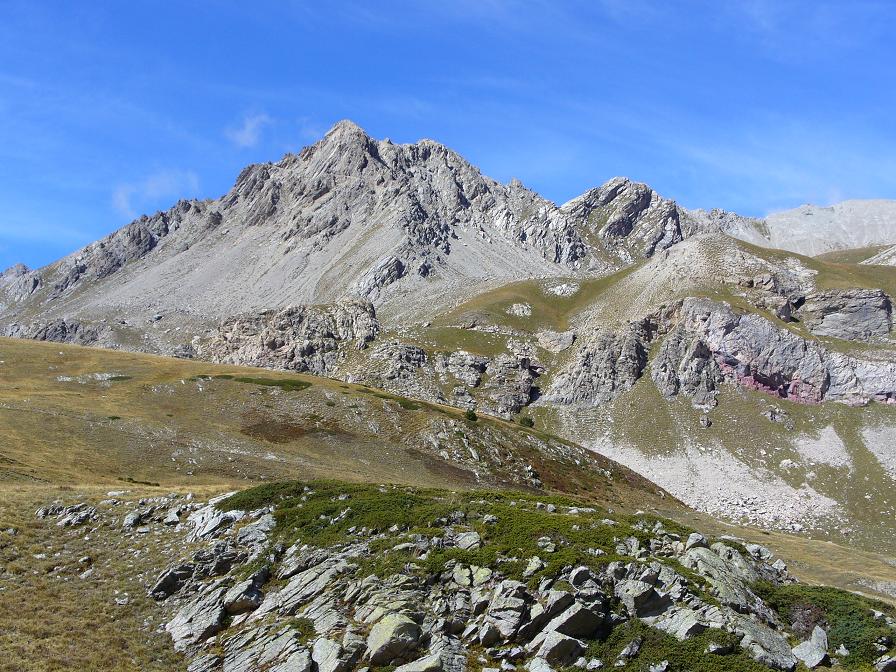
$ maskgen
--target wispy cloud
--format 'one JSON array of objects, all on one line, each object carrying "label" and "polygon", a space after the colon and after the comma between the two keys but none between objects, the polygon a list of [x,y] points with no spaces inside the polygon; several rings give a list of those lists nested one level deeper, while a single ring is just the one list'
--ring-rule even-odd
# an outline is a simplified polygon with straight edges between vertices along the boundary
[{"label": "wispy cloud", "polygon": [[140,181],[129,183],[122,183],[115,188],[112,195],[112,205],[122,216],[128,219],[134,219],[142,210],[159,207],[163,199],[171,200],[196,196],[199,190],[199,177],[192,171],[164,170],[152,174]]},{"label": "wispy cloud", "polygon": [[256,146],[260,140],[262,131],[264,127],[272,123],[273,119],[266,114],[262,113],[246,115],[238,127],[231,128],[226,130],[225,134],[230,141],[239,148],[248,148]]}]

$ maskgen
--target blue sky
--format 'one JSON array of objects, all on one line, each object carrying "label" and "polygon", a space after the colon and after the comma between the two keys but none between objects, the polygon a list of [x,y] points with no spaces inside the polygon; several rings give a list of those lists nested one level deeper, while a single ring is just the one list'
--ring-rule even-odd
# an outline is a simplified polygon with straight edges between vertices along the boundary
[{"label": "blue sky", "polygon": [[408,143],[427,136],[451,146],[497,180],[516,178],[559,203],[615,175],[628,175],[691,207],[720,207],[755,216],[807,202],[826,204],[848,198],[896,198],[896,2],[852,2],[591,0],[587,2],[474,0],[447,2],[103,2],[0,1],[0,269],[18,261],[39,267],[113,230],[139,214],[168,207],[181,197],[217,197],[228,190],[241,168],[252,162],[275,160],[318,139],[336,120],[350,117],[375,136]]}]

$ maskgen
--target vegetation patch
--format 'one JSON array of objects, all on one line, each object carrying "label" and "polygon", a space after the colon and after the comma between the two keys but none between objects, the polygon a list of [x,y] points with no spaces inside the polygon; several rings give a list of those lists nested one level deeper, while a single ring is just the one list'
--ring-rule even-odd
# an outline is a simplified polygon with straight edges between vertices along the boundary
[{"label": "vegetation patch", "polygon": [[[585,658],[597,658],[603,661],[606,668],[627,671],[646,671],[652,665],[668,660],[669,671],[710,672],[769,672],[769,668],[751,659],[739,646],[739,639],[736,635],[717,629],[710,629],[690,639],[680,641],[672,636],[650,627],[638,620],[632,620],[615,628],[605,640],[591,642],[585,654]],[[614,662],[625,647],[635,639],[641,639],[641,647],[638,655],[627,663],[614,666]],[[730,652],[724,655],[704,653],[710,644],[715,644]]]},{"label": "vegetation patch", "polygon": [[119,480],[130,484],[137,485],[149,486],[154,487],[160,487],[160,483],[157,482],[138,480],[131,477],[119,477],[118,481]]},{"label": "vegetation patch", "polygon": [[297,634],[300,642],[305,643],[311,642],[316,637],[317,633],[313,622],[311,619],[304,617],[297,617],[290,620],[288,624]]},{"label": "vegetation patch", "polygon": [[[623,558],[615,551],[618,540],[632,536],[646,543],[659,517],[615,515],[609,524],[607,510],[583,506],[581,502],[569,497],[513,492],[478,491],[474,494],[396,486],[379,486],[326,481],[269,483],[237,493],[218,505],[223,509],[252,510],[272,504],[277,505],[275,539],[287,545],[298,543],[327,547],[357,541],[361,530],[388,534],[372,544],[370,556],[363,562],[365,572],[386,576],[412,568],[424,573],[438,573],[450,559],[469,565],[499,569],[503,575],[536,584],[542,576],[557,575],[566,566],[586,565],[598,569],[611,561]],[[411,535],[440,536],[446,526],[479,532],[482,546],[470,551],[452,547],[433,549],[424,560],[413,556],[411,550],[394,549]],[[528,578],[522,575],[531,557],[540,556],[545,566]],[[691,532],[670,521],[661,521],[669,532]],[[702,579],[697,589],[707,590]]]},{"label": "vegetation patch", "polygon": [[884,603],[831,587],[811,586],[796,584],[776,586],[767,582],[759,582],[753,586],[754,592],[791,624],[794,629],[807,636],[816,624],[827,628],[830,651],[835,651],[842,645],[850,652],[843,662],[850,667],[869,665],[882,654],[877,647],[878,641],[889,641],[893,633],[882,617],[876,617],[874,612],[896,618],[896,608]]},{"label": "vegetation patch", "polygon": [[252,384],[267,387],[275,387],[287,392],[301,391],[310,388],[312,384],[308,381],[300,379],[277,379],[243,376],[231,377],[237,382],[248,384]]}]

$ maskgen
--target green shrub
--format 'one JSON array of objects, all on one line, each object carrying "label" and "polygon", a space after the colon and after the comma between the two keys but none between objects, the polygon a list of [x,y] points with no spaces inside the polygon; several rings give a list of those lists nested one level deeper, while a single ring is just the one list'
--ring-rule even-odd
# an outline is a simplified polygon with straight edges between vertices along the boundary
[{"label": "green shrub", "polygon": [[464,417],[467,421],[474,422],[478,421],[478,416],[474,410],[469,409],[464,412]]},{"label": "green shrub", "polygon": [[[873,609],[892,616],[896,615],[896,610],[890,605],[834,588],[793,584],[777,586],[768,582],[760,582],[753,586],[755,592],[788,623],[805,619],[807,615],[816,619],[823,618],[827,625],[830,650],[837,650],[842,644],[850,652],[843,662],[850,668],[870,664],[881,655],[876,646],[877,640],[883,637],[893,637],[894,633],[883,620],[874,618]],[[810,631],[812,623],[805,623]]]},{"label": "green shrub", "polygon": [[297,617],[290,620],[288,625],[297,632],[299,641],[305,643],[309,642],[316,637],[316,631],[314,623],[311,619],[303,617]]},{"label": "green shrub", "polygon": [[[641,637],[642,645],[638,656],[628,664],[617,669],[645,671],[652,665],[665,660],[669,662],[669,669],[693,672],[769,672],[769,668],[753,660],[738,646],[740,640],[737,636],[718,629],[709,629],[698,635],[684,641],[679,641],[672,636],[650,627],[637,619],[616,627],[605,640],[591,642],[584,655],[588,658],[598,658],[607,663],[613,661],[627,644],[637,637]],[[705,653],[706,648],[711,642],[730,649],[731,653],[724,655]]]},{"label": "green shrub", "polygon": [[521,417],[519,420],[519,424],[525,427],[530,428],[534,427],[534,420],[530,417]]}]

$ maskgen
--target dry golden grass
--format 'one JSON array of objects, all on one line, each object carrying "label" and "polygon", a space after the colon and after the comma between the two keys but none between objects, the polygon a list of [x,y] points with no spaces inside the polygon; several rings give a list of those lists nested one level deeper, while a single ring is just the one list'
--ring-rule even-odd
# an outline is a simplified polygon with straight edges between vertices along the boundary
[{"label": "dry golden grass", "polygon": [[[185,670],[183,658],[175,653],[166,634],[158,632],[166,613],[146,595],[145,582],[156,575],[170,540],[152,533],[133,540],[105,528],[95,529],[89,524],[71,530],[57,527],[54,520],[38,521],[33,512],[40,506],[61,498],[66,504],[98,500],[103,494],[95,488],[68,488],[7,485],[0,490],[0,590],[0,672],[63,671],[156,672]],[[81,579],[80,574],[92,567],[92,576]],[[121,606],[114,601],[127,595],[128,603]]]}]

